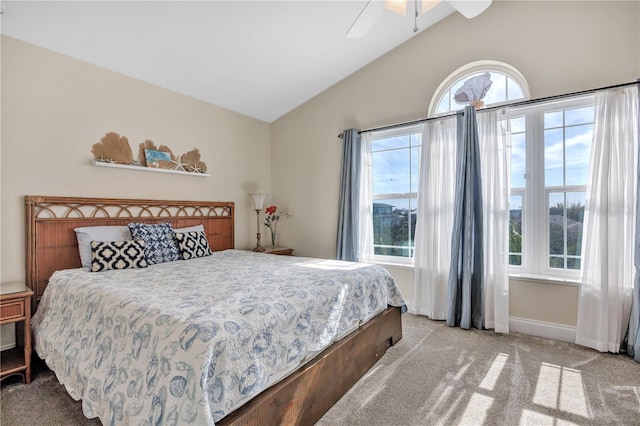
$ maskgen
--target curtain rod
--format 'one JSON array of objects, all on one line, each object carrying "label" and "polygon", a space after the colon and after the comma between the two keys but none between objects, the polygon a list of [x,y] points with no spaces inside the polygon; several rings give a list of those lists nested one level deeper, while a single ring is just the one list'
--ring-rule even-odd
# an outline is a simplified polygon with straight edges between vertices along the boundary
[{"label": "curtain rod", "polygon": [[[623,87],[634,85],[640,85],[640,77],[636,81],[632,82],[622,83],[603,87],[564,94],[557,95],[533,99],[498,105],[493,106],[481,109],[477,111],[479,113],[497,109],[518,107],[536,103],[571,97],[589,94],[604,90],[608,90]],[[439,116],[435,116],[407,122],[399,123],[358,131],[358,134],[375,131],[392,129],[394,128],[408,126],[425,122],[447,118],[462,113],[462,111],[458,111],[456,112]],[[339,133],[338,138],[343,138],[343,133]]]}]

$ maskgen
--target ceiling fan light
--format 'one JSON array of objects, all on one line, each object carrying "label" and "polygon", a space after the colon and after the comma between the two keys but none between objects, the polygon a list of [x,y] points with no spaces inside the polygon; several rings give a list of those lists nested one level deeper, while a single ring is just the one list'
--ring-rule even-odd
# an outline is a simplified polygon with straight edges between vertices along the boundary
[{"label": "ceiling fan light", "polygon": [[386,9],[398,14],[402,16],[406,16],[407,0],[385,0],[384,3],[383,7]]},{"label": "ceiling fan light", "polygon": [[421,1],[422,13],[426,13],[427,12],[433,8],[438,4],[440,3],[440,0],[423,0]]}]

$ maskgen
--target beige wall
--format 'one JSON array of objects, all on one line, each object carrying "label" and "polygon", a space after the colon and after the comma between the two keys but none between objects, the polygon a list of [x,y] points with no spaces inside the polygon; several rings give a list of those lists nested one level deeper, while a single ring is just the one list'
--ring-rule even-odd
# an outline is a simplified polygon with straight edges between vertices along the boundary
[{"label": "beige wall", "polygon": [[[22,197],[26,194],[236,201],[236,248],[246,248],[254,245],[255,216],[247,192],[260,191],[273,193],[272,202],[295,211],[295,215],[279,226],[279,241],[294,248],[298,255],[335,258],[338,190],[342,142],[336,137],[344,128],[365,128],[423,118],[436,88],[452,71],[469,62],[488,58],[509,63],[524,73],[535,98],[634,80],[640,76],[640,2],[507,2],[495,1],[487,11],[471,21],[454,14],[270,125],[4,36],[1,44],[2,126],[0,142],[0,260],[0,279],[6,282],[24,277],[24,230]],[[198,147],[213,176],[206,178],[90,167],[91,146],[110,130],[128,137],[133,149],[146,138],[169,146],[178,153]],[[511,316],[574,326],[577,308],[577,287],[514,280],[511,286],[510,304]],[[411,268],[389,268],[407,297],[411,298]]]},{"label": "beige wall", "polygon": [[[286,115],[272,124],[272,189],[279,199],[297,213],[282,229],[283,242],[295,248],[298,255],[335,258],[338,192],[342,142],[336,136],[345,128],[363,129],[426,117],[428,106],[437,87],[451,72],[470,62],[489,59],[505,62],[517,68],[527,78],[533,99],[630,81],[640,77],[640,2],[510,2],[494,1],[490,8],[475,19],[467,20],[458,14],[454,14]],[[513,283],[509,315],[574,326],[577,313],[577,287],[535,283]],[[411,276],[404,269],[390,268],[405,290],[411,288]]]},{"label": "beige wall", "polygon": [[[39,195],[230,201],[236,202],[235,244],[237,248],[247,248],[255,244],[255,216],[248,193],[254,191],[270,192],[270,162],[263,159],[270,157],[270,124],[189,98],[4,36],[2,40],[1,218],[1,278],[3,282],[24,279],[24,237],[23,198],[25,194]],[[183,153],[197,147],[209,168],[210,178],[95,167],[90,165],[92,145],[109,131],[115,131],[127,137],[136,156],[138,144],[148,139],[167,145],[176,153]]]},{"label": "beige wall", "polygon": [[577,322],[578,299],[579,287],[575,285],[552,283],[519,279],[512,279],[510,283],[510,316],[538,321],[554,323],[570,326],[575,326]]}]

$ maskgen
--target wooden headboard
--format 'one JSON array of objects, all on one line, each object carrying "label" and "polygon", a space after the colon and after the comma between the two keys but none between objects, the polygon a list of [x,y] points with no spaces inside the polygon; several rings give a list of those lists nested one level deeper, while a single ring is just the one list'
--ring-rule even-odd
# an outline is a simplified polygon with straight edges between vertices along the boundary
[{"label": "wooden headboard", "polygon": [[47,285],[49,277],[57,270],[81,267],[76,236],[74,231],[75,227],[122,225],[132,222],[151,223],[171,223],[174,229],[203,224],[212,251],[234,248],[234,202],[139,200],[125,199],[91,198],[32,196],[25,196],[26,218],[26,285],[34,291],[34,308],[36,307]]}]

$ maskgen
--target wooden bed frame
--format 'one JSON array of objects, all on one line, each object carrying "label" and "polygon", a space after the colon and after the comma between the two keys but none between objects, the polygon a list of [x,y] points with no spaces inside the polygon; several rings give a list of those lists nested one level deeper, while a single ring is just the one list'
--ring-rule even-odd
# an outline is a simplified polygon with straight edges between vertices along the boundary
[{"label": "wooden bed frame", "polygon": [[[81,267],[74,228],[87,226],[124,225],[131,222],[153,223],[170,222],[174,228],[203,224],[212,250],[216,251],[234,248],[234,202],[212,202],[143,200],[36,196],[25,196],[26,218],[26,285],[34,291],[33,307],[37,308],[52,273],[57,270]],[[300,369],[263,392],[241,407],[218,422],[218,426],[301,424],[313,424],[341,398],[385,353],[387,349],[402,338],[400,308],[389,308],[343,339],[333,344]]]}]

